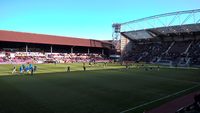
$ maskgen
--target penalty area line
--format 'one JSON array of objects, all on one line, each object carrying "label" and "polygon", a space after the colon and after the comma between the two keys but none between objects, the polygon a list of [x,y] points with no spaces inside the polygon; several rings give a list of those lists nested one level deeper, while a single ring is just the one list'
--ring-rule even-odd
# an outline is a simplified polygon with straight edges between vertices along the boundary
[{"label": "penalty area line", "polygon": [[177,95],[188,91],[200,86],[200,84],[199,84],[197,85],[196,85],[192,87],[182,90],[172,94],[166,96],[152,101],[139,105],[129,109],[119,112],[120,113],[125,113],[129,111],[132,111],[138,108],[151,104],[155,102],[156,102],[169,98]]}]

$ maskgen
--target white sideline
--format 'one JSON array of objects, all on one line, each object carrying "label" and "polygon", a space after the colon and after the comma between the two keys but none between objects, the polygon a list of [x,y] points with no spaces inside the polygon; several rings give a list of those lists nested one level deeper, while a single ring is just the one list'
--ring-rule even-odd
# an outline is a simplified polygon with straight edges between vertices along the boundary
[{"label": "white sideline", "polygon": [[124,113],[130,111],[131,111],[144,106],[158,101],[163,100],[168,98],[179,94],[187,91],[195,88],[200,86],[200,84],[198,84],[194,86],[180,91],[166,96],[152,101],[139,105],[134,107],[120,112],[120,113]]}]

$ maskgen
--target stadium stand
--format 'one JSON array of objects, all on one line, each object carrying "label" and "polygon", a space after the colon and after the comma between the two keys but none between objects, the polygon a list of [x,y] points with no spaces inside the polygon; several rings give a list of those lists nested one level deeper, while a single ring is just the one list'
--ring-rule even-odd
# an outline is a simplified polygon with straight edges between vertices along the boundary
[{"label": "stadium stand", "polygon": [[11,52],[1,51],[0,54],[0,64],[7,64],[14,63],[18,64],[25,63],[50,63],[55,62],[59,63],[76,62],[90,62],[92,60],[96,62],[101,62],[108,61],[108,60],[104,55],[100,54],[90,53],[92,54],[84,53],[51,53],[33,52]]},{"label": "stadium stand", "polygon": [[199,8],[198,10],[181,11],[152,16],[131,21],[117,24],[120,28],[114,26],[114,38],[119,38],[116,36],[120,36],[121,44],[121,60],[139,62],[153,63],[166,65],[171,66],[182,66],[186,67],[191,66],[200,67],[200,20],[200,16],[198,16],[199,20],[197,22],[193,17],[187,16],[183,17],[183,20],[180,20],[178,17],[182,15],[192,15],[190,14],[198,15],[200,12]]},{"label": "stadium stand", "polygon": [[132,49],[132,51],[127,52],[123,59],[124,60],[132,60],[138,62],[157,63],[165,64],[178,65],[187,65],[185,64],[192,65],[200,65],[200,41],[191,39],[192,40],[183,41],[185,40],[181,41],[159,42],[149,42],[147,39],[145,43],[142,43],[134,42]]},{"label": "stadium stand", "polygon": [[78,62],[107,62],[109,61],[108,57],[109,51],[112,45],[112,44],[108,42],[95,40],[85,39],[66,37],[47,35],[37,34],[8,31],[2,31],[1,29],[0,34],[0,64],[7,64],[14,63],[18,64],[25,63],[52,63],[56,62],[57,63]]}]

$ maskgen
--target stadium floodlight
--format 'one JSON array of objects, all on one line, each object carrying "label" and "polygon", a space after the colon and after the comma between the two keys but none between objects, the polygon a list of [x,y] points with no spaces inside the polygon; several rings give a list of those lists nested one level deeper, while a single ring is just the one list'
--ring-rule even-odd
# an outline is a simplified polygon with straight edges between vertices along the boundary
[{"label": "stadium floodlight", "polygon": [[112,26],[113,30],[113,35],[112,33],[113,41],[112,42],[115,49],[117,49],[117,45],[119,44],[120,38],[121,26],[122,25],[118,23],[114,23]]},{"label": "stadium floodlight", "polygon": [[115,34],[116,33],[120,33],[121,26],[122,25],[118,23],[114,23],[112,26],[114,29]]}]

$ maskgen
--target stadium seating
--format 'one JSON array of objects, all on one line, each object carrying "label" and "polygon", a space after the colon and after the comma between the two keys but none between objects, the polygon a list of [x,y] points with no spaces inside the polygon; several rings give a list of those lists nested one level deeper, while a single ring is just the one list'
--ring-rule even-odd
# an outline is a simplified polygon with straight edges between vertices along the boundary
[{"label": "stadium seating", "polygon": [[179,66],[200,66],[200,40],[192,40],[180,41],[182,40],[176,41],[165,41],[155,42],[151,42],[147,40],[146,42],[140,43],[135,43],[131,50],[125,54],[124,53],[123,60],[124,60],[140,62],[155,63],[170,65]]},{"label": "stadium seating", "polygon": [[102,54],[98,54],[78,53],[57,53],[39,52],[21,52],[17,51],[15,52],[8,49],[5,50],[7,51],[3,51],[3,49],[0,53],[0,64],[8,64],[13,63],[17,64],[26,63],[50,63],[55,62],[59,63],[76,62],[88,62],[92,61],[99,62],[108,62],[109,60],[105,58]]},{"label": "stadium seating", "polygon": [[190,59],[192,65],[200,65],[200,41],[194,41],[191,47],[190,47],[188,56],[192,59]]}]

